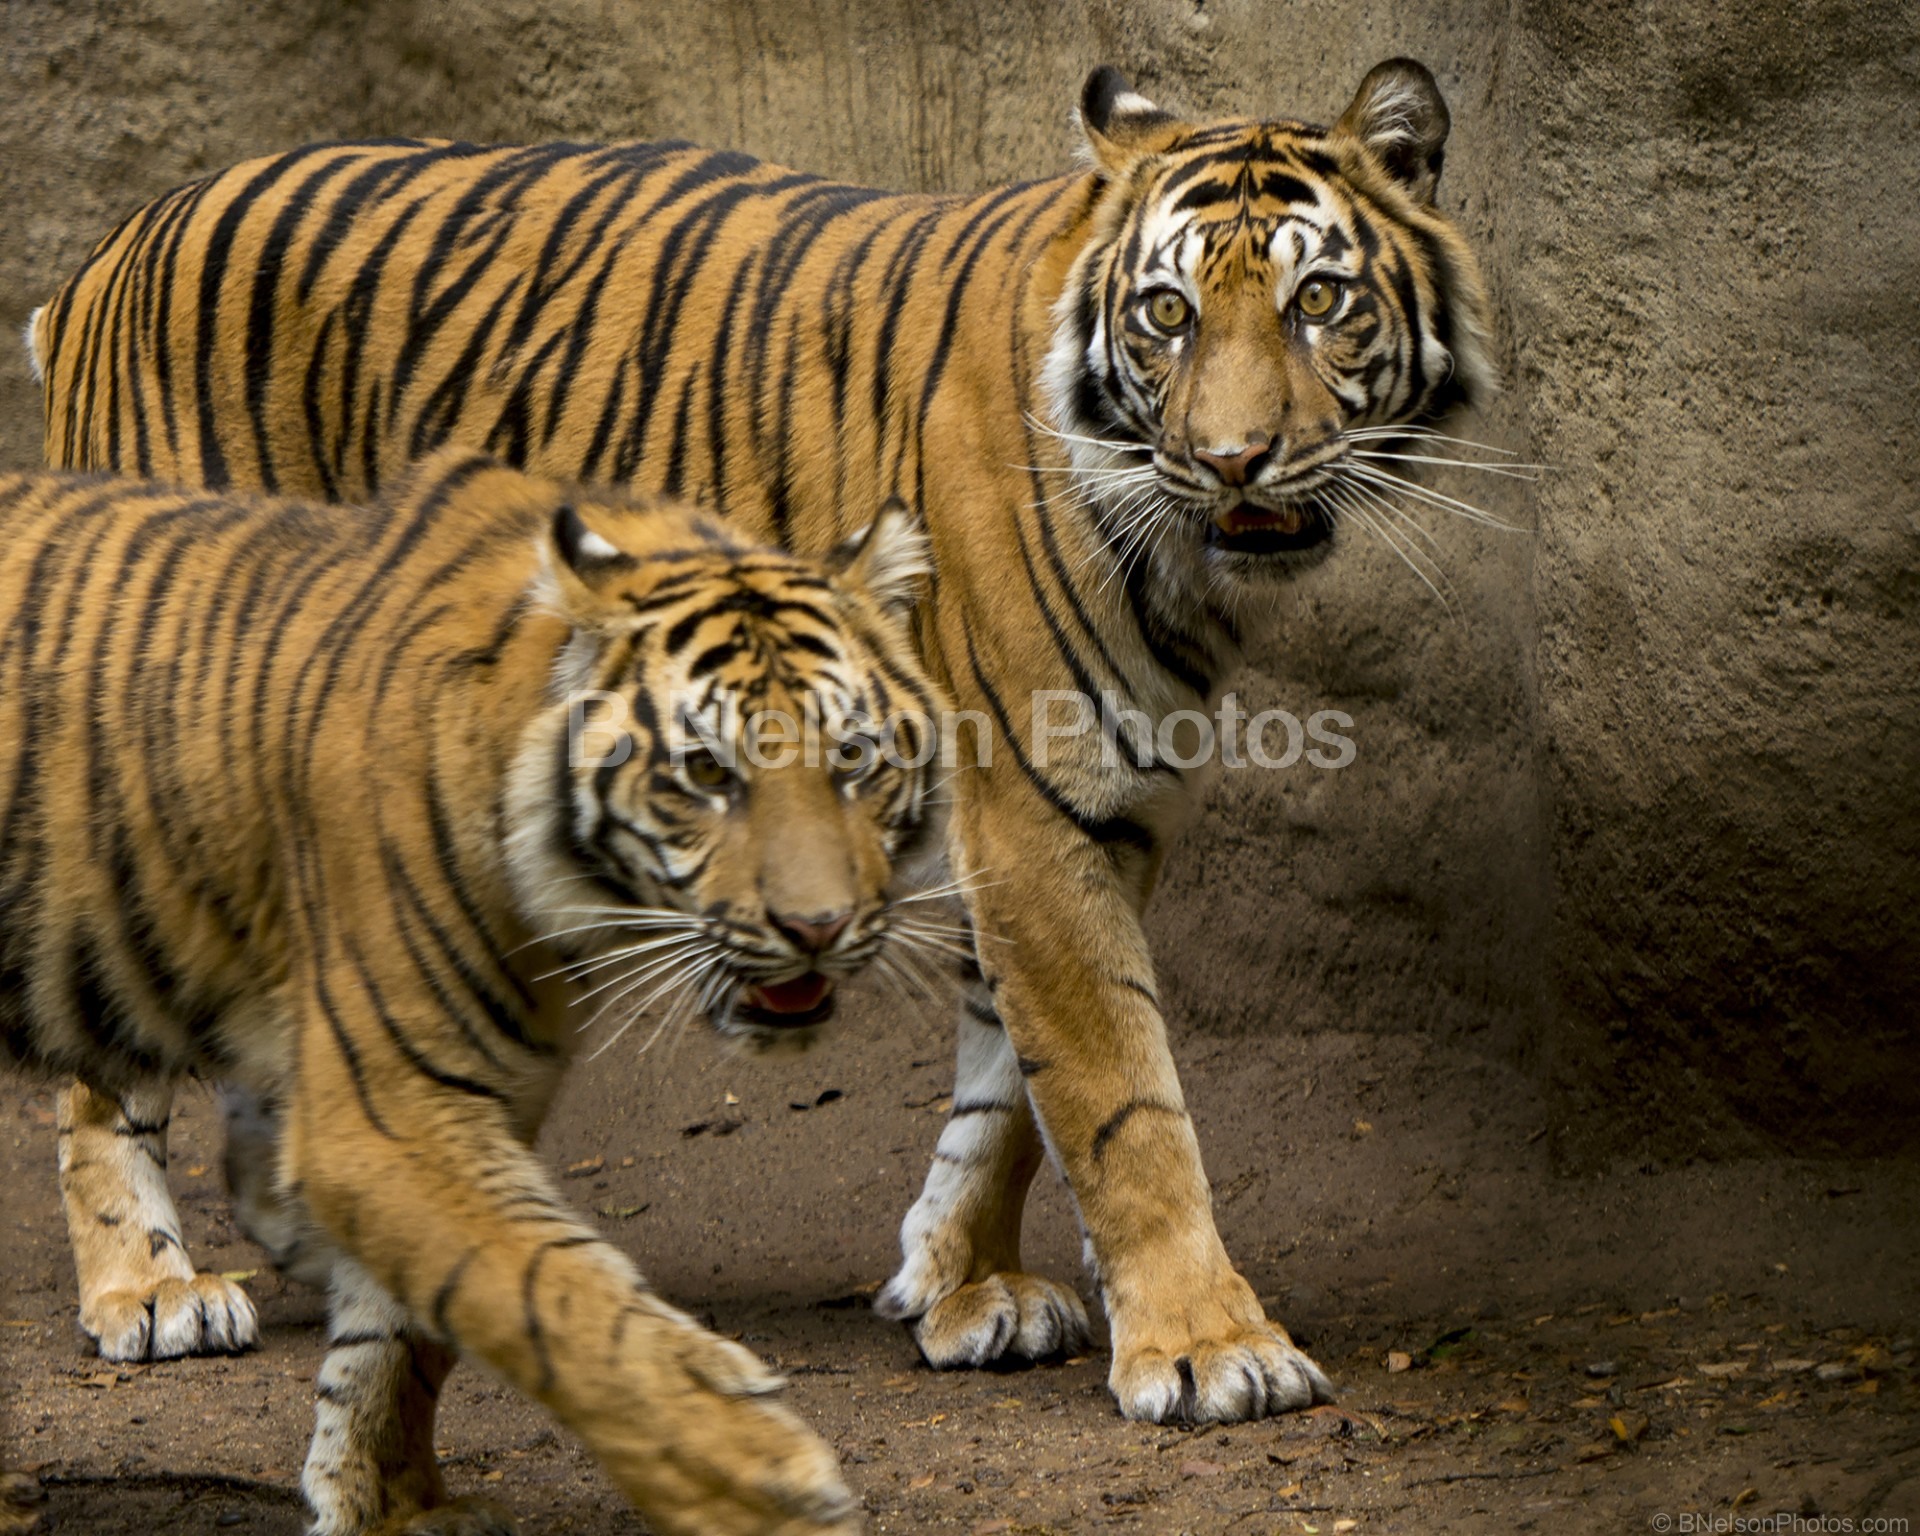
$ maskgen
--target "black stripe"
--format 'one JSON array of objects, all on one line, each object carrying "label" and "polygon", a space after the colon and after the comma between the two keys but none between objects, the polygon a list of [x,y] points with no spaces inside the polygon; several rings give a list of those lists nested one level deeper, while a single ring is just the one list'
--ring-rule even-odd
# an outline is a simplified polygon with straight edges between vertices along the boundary
[{"label": "black stripe", "polygon": [[405,1030],[389,1009],[373,971],[352,933],[346,933],[342,939],[343,947],[356,972],[359,983],[371,1010],[392,1043],[415,1072],[441,1086],[471,1096],[506,1103],[509,1097],[500,1087],[441,1067],[409,1038]]},{"label": "black stripe", "polygon": [[447,1312],[469,1266],[480,1250],[476,1247],[470,1247],[459,1258],[436,1290],[429,1314],[434,1331],[443,1339],[450,1339],[454,1336],[447,1319]]},{"label": "black stripe", "polygon": [[359,1051],[339,1014],[324,978],[324,972],[319,963],[325,956],[316,954],[314,987],[316,1000],[345,1062],[364,1116],[377,1132],[389,1140],[398,1140],[397,1136],[380,1115],[372,1102],[365,1069]]},{"label": "black stripe", "polygon": [[1091,1153],[1096,1163],[1102,1159],[1108,1144],[1129,1119],[1138,1113],[1148,1112],[1185,1117],[1185,1109],[1150,1099],[1134,1099],[1126,1102],[1097,1129],[1091,1144]]},{"label": "black stripe", "polygon": [[453,365],[443,372],[414,419],[409,442],[409,457],[422,458],[450,438],[464,406],[471,381],[482,373],[481,357],[502,315],[523,282],[523,275],[516,273],[500,291],[476,326],[472,327]]},{"label": "black stripe", "polygon": [[[195,399],[198,423],[201,484],[214,490],[226,487],[231,481],[214,416],[216,349],[221,290],[240,224],[257,201],[312,151],[301,148],[276,157],[255,173],[223,208],[201,257],[195,352]],[[267,360],[245,357],[242,366],[265,365]]]},{"label": "black stripe", "polygon": [[1084,834],[1103,846],[1127,846],[1149,853],[1155,848],[1155,839],[1147,828],[1125,817],[1095,817],[1079,809],[1033,765],[1014,730],[1003,702],[984,674],[974,647],[971,626],[964,629],[972,674],[1024,774],[1043,799]]},{"label": "black stripe", "polygon": [[983,1003],[969,995],[963,999],[963,1007],[968,1014],[981,1024],[996,1028],[1003,1028],[1003,1023],[996,1009],[990,1003]]},{"label": "black stripe", "polygon": [[1016,1108],[1015,1104],[994,1100],[955,1101],[949,1112],[949,1119],[954,1120],[987,1113],[1013,1113]]},{"label": "black stripe", "polygon": [[527,1335],[539,1365],[539,1375],[534,1388],[535,1396],[543,1396],[552,1390],[555,1379],[552,1361],[536,1306],[535,1290],[539,1270],[550,1252],[597,1243],[602,1240],[594,1236],[578,1235],[544,1242],[529,1259],[522,1283],[522,1302]]},{"label": "black stripe", "polygon": [[320,189],[351,164],[344,158],[334,158],[322,164],[293,191],[274,220],[259,253],[251,292],[243,351],[247,409],[259,467],[259,488],[271,494],[278,489],[266,422],[266,395],[273,371],[276,295],[282,269],[296,230],[312,206]]}]

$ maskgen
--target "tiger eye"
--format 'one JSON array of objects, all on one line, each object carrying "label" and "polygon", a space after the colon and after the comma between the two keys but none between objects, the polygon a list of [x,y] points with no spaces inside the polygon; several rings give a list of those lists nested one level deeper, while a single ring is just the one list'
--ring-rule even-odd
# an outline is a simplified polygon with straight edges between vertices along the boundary
[{"label": "tiger eye", "polygon": [[1155,324],[1166,331],[1178,331],[1187,324],[1190,314],[1190,306],[1184,296],[1172,290],[1161,290],[1153,295],[1149,301],[1149,314]]},{"label": "tiger eye", "polygon": [[1321,279],[1313,279],[1302,286],[1296,297],[1296,304],[1302,313],[1313,318],[1322,317],[1331,311],[1337,299],[1338,289],[1334,283]]},{"label": "tiger eye", "polygon": [[715,756],[707,751],[687,756],[684,762],[684,771],[688,782],[697,788],[708,790],[716,790],[725,786],[731,778],[729,771]]}]

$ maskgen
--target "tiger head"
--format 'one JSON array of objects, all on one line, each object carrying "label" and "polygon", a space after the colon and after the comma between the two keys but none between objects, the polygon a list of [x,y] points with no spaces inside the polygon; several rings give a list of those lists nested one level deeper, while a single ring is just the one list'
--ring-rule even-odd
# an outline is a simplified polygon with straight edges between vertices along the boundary
[{"label": "tiger head", "polygon": [[1330,129],[1292,121],[1185,122],[1133,92],[1114,69],[1096,71],[1084,89],[1079,113],[1101,188],[1092,240],[1076,260],[1056,309],[1045,380],[1053,418],[1107,538],[1127,558],[1147,547],[1165,579],[1201,592],[1315,564],[1329,549],[1352,452],[1386,428],[1430,418],[1490,387],[1486,299],[1473,255],[1433,202],[1450,115],[1429,71],[1399,58],[1377,66]]},{"label": "tiger head", "polygon": [[682,508],[572,504],[557,511],[546,541],[542,600],[572,627],[558,664],[552,708],[527,737],[509,788],[509,868],[522,914],[561,960],[589,1014],[624,1026],[652,1007],[665,1025],[704,1011],[722,1033],[756,1043],[801,1042],[832,1013],[836,984],[873,960],[908,983],[919,973],[903,953],[928,941],[892,898],[897,867],[938,840],[933,823],[937,695],[914,654],[909,608],[928,566],[926,540],[905,509],[893,504],[861,535],[818,563],[744,544],[718,522]]}]

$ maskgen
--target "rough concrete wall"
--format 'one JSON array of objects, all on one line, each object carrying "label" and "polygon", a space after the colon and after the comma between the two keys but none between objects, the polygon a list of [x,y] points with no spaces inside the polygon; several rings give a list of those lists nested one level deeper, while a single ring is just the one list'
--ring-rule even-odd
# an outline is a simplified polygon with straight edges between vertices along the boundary
[{"label": "rough concrete wall", "polygon": [[1920,997],[1920,654],[1920,508],[1911,456],[1920,428],[1916,189],[1920,184],[1920,12],[1905,4],[1664,6],[1541,3],[1518,6],[1507,90],[1528,104],[1524,178],[1506,215],[1523,398],[1540,456],[1565,467],[1543,490],[1533,583],[1540,621],[1539,672],[1557,871],[1553,975],[1563,1080],[1577,1089],[1571,1112],[1598,1111],[1628,1088],[1672,1152],[1744,1143],[1743,1127],[1817,1146],[1841,1132],[1876,1144],[1913,1143],[1915,1004]]},{"label": "rough concrete wall", "polygon": [[[9,117],[0,131],[0,325],[16,327],[118,216],[170,185],[247,155],[311,138],[398,131],[480,138],[685,136],[880,185],[966,188],[1060,169],[1073,149],[1066,114],[1089,67],[1110,60],[1170,107],[1331,117],[1377,58],[1411,52],[1439,74],[1456,118],[1442,194],[1484,255],[1501,319],[1509,392],[1467,432],[1560,466],[1544,488],[1435,480],[1537,533],[1510,536],[1434,520],[1451,613],[1390,553],[1365,541],[1291,592],[1240,693],[1249,706],[1346,710],[1359,756],[1350,770],[1226,774],[1170,870],[1152,919],[1169,996],[1182,1019],[1254,1043],[1297,1028],[1421,1029],[1522,1054],[1557,1072],[1574,1110],[1606,1109],[1604,1147],[1684,1111],[1668,1141],[1722,1144],[1731,1125],[1788,1133],[1807,1108],[1914,1101],[1887,1054],[1913,1038],[1897,1004],[1916,977],[1914,679],[1914,496],[1893,442],[1912,441],[1914,37],[1898,3],[1845,7],[1812,22],[1753,0],[1675,23],[1632,5],[1234,0],[665,0],[653,5],[531,0],[209,6],[198,0],[68,6],[15,0],[6,13]],[[16,352],[0,347],[0,465],[38,457],[38,402]]]}]

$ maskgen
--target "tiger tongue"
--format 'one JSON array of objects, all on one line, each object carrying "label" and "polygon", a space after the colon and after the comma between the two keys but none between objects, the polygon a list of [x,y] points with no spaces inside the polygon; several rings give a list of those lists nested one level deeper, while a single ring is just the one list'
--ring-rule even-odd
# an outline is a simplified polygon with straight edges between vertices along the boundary
[{"label": "tiger tongue", "polygon": [[1274,530],[1287,535],[1300,533],[1306,521],[1303,509],[1291,506],[1269,511],[1243,502],[1215,516],[1215,521],[1222,533],[1231,536],[1257,530]]},{"label": "tiger tongue", "polygon": [[832,984],[828,977],[814,972],[782,982],[757,984],[747,994],[749,1004],[765,1012],[776,1014],[794,1014],[810,1012],[823,1001]]}]

